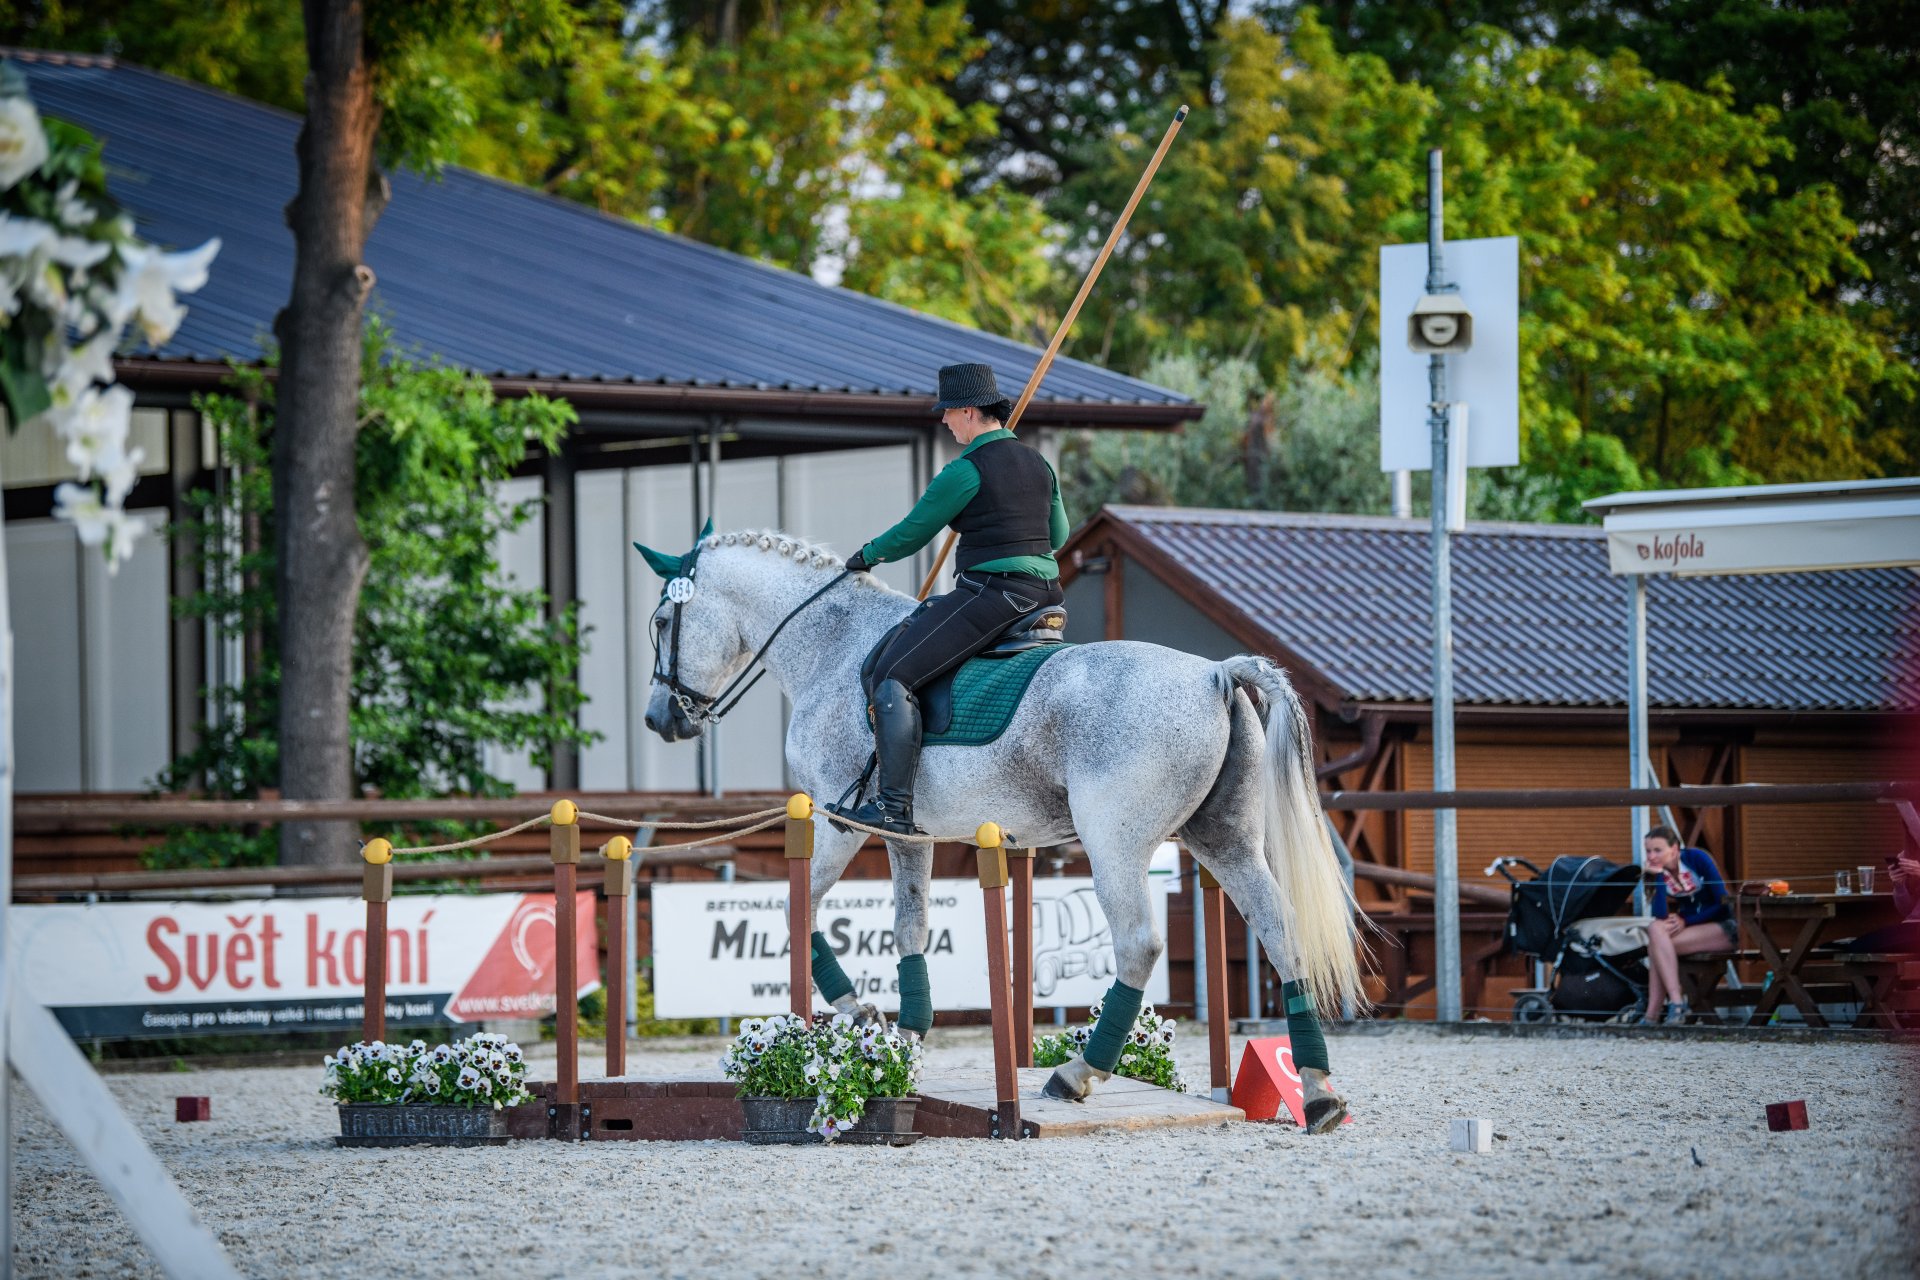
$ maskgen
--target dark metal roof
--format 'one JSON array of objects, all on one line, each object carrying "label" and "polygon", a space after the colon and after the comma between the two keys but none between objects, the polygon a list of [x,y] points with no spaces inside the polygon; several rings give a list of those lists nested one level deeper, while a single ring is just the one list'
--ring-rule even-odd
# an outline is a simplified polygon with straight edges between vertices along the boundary
[{"label": "dark metal roof", "polygon": [[[1178,592],[1206,594],[1310,666],[1351,702],[1429,702],[1431,620],[1428,524],[1423,520],[1111,506],[1074,541],[1085,542],[1103,520],[1192,581],[1168,580]],[[1650,702],[1658,708],[1811,711],[1920,710],[1920,574],[1910,568],[1648,579]],[[1625,579],[1610,577],[1603,533],[1594,527],[1476,523],[1454,538],[1452,558],[1456,701],[1462,705],[1615,708],[1626,701],[1627,612]]]},{"label": "dark metal roof", "polygon": [[[777,392],[932,397],[938,365],[959,361],[991,362],[1015,395],[1041,354],[1037,350],[462,169],[449,168],[438,182],[405,172],[392,175],[393,196],[368,241],[367,260],[377,275],[376,300],[402,338],[465,368],[500,378]],[[295,191],[298,116],[109,59],[13,52],[42,113],[82,125],[104,141],[111,188],[139,216],[142,236],[168,247],[187,247],[217,235],[224,243],[207,286],[189,299],[190,315],[161,357],[189,361],[255,360],[290,287],[294,246],[282,212]],[[1036,401],[1109,407],[1088,420],[1163,424],[1199,415],[1197,406],[1173,392],[1075,360],[1059,359]],[[1058,408],[1035,419],[1073,419]]]}]

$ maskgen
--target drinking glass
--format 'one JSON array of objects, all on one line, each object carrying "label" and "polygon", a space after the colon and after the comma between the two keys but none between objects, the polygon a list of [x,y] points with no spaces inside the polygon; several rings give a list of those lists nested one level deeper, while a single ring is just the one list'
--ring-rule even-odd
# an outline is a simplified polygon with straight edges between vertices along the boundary
[{"label": "drinking glass", "polygon": [[1873,890],[1875,871],[1875,867],[1868,865],[1863,865],[1856,869],[1859,892],[1863,894],[1871,894]]},{"label": "drinking glass", "polygon": [[1839,895],[1848,895],[1853,893],[1853,873],[1846,870],[1840,870],[1835,873],[1835,893]]}]

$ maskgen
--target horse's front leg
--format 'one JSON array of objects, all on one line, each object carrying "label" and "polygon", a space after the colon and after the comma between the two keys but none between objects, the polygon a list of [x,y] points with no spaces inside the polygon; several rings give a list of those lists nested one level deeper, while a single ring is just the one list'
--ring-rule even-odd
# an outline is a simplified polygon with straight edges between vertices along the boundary
[{"label": "horse's front leg", "polygon": [[826,823],[816,823],[810,875],[810,910],[811,970],[814,984],[823,998],[840,1012],[877,1019],[878,1011],[860,1002],[829,941],[819,927],[819,914],[823,898],[839,881],[864,840],[863,833],[841,833]]},{"label": "horse's front leg", "polygon": [[922,1038],[932,1026],[933,1008],[925,953],[929,937],[928,907],[932,864],[932,844],[889,840],[888,845],[894,892],[895,917],[894,938],[898,954],[899,1009],[895,1021],[901,1030]]}]

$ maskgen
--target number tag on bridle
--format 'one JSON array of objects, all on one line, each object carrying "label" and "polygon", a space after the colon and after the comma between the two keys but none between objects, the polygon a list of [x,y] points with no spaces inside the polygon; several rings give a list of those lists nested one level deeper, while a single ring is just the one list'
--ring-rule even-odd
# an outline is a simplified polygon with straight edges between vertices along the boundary
[{"label": "number tag on bridle", "polygon": [[693,598],[695,591],[694,581],[687,577],[676,577],[668,582],[665,589],[665,594],[668,600],[675,604],[684,605]]}]

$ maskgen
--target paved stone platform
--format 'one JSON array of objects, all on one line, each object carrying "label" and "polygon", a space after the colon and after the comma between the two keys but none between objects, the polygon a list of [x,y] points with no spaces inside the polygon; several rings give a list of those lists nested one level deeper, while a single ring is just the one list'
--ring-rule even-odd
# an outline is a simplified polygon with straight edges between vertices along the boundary
[{"label": "paved stone platform", "polygon": [[[745,1120],[733,1085],[716,1072],[706,1079],[665,1079],[637,1076],[581,1081],[578,1133],[589,1140],[739,1140]],[[1034,1067],[1018,1072],[1023,1133],[1034,1138],[1081,1136],[1098,1132],[1201,1127],[1245,1120],[1242,1110],[1198,1095],[1178,1093],[1117,1076],[1098,1086],[1085,1104],[1042,1098],[1041,1091],[1052,1070]],[[925,1073],[915,1125],[927,1137],[992,1138],[996,1105],[990,1071],[950,1068]],[[516,1138],[547,1138],[554,1087],[551,1081],[530,1083],[536,1102],[509,1111],[509,1128]]]}]

